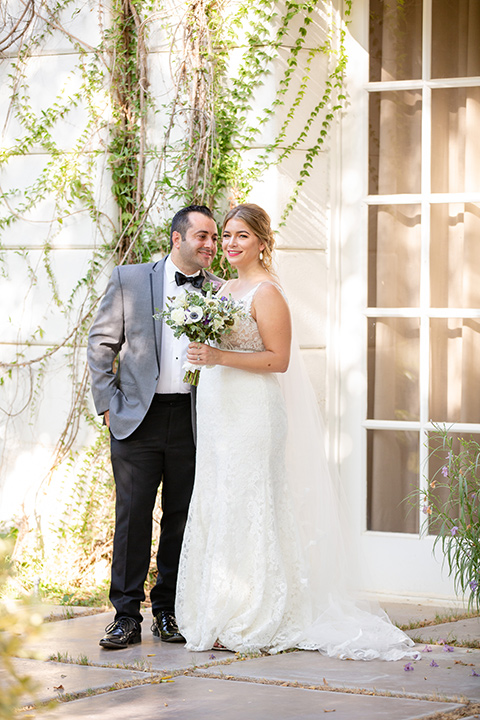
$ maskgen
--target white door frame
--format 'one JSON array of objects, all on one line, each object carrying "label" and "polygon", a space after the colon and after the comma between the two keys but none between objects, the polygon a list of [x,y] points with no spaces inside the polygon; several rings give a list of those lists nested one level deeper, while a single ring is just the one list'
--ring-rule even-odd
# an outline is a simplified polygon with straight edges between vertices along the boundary
[{"label": "white door frame", "polygon": [[[332,200],[332,234],[330,248],[330,321],[327,396],[330,426],[335,428],[330,446],[340,469],[341,480],[350,502],[354,536],[358,541],[366,568],[365,590],[379,596],[437,600],[449,603],[457,602],[452,580],[442,568],[441,552],[433,556],[433,538],[425,535],[366,531],[366,429],[391,428],[419,431],[420,467],[424,467],[428,451],[425,445],[426,433],[430,428],[424,402],[419,423],[366,421],[367,395],[367,320],[369,316],[418,316],[418,311],[396,309],[385,311],[367,308],[367,217],[369,204],[400,202],[422,202],[423,218],[422,243],[428,242],[429,202],[458,201],[458,196],[431,197],[429,151],[430,121],[429,107],[432,87],[440,84],[426,80],[400,83],[403,89],[417,87],[423,90],[423,117],[422,196],[368,198],[368,88],[376,84],[368,83],[368,36],[369,0],[355,0],[346,39],[348,56],[347,87],[349,105],[340,124],[332,156]],[[420,394],[428,393],[428,333],[423,333],[421,352]],[[421,304],[425,306],[422,322],[428,324],[431,316],[446,316],[442,311],[427,309],[429,298],[424,285]],[[424,43],[423,60],[424,78],[429,78],[430,46]],[[424,25],[427,29],[431,13],[431,0],[424,0]],[[451,317],[464,317],[472,312],[448,310]],[[457,429],[480,432],[480,425],[470,425]],[[382,83],[382,89],[398,89],[399,83],[390,83],[394,88]],[[480,194],[470,195],[469,200],[479,202]]]}]

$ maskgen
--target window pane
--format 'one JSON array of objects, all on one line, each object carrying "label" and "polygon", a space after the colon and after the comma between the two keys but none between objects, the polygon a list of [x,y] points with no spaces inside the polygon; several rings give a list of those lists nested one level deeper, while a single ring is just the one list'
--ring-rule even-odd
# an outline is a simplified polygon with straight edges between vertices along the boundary
[{"label": "window pane", "polygon": [[480,0],[433,0],[432,9],[432,78],[463,77],[480,76]]},{"label": "window pane", "polygon": [[376,430],[367,432],[367,489],[367,528],[374,531],[418,533],[419,529],[418,512],[414,501],[407,500],[408,496],[418,488],[419,468],[419,436],[417,432],[392,431],[388,430]]},{"label": "window pane", "polygon": [[370,0],[370,24],[369,41],[370,63],[370,81],[381,81],[415,79],[421,78],[421,69],[422,9],[422,0],[406,0],[400,4],[397,0]]},{"label": "window pane", "polygon": [[480,205],[471,203],[459,204],[443,204],[433,205],[431,209],[431,240],[430,261],[431,283],[431,307],[480,308]]},{"label": "window pane", "polygon": [[432,152],[431,179],[433,192],[461,192],[478,191],[480,184],[480,88],[469,88],[436,89],[432,91]]},{"label": "window pane", "polygon": [[402,307],[419,306],[421,230],[421,214],[419,205],[403,205],[401,206],[370,206],[369,211],[369,250],[368,303],[370,307]]},{"label": "window pane", "polygon": [[434,422],[443,423],[458,422],[477,423],[480,417],[480,394],[478,390],[480,381],[480,365],[478,359],[480,355],[480,319],[431,319],[431,362],[430,385],[430,417]]},{"label": "window pane", "polygon": [[370,93],[369,144],[369,194],[420,193],[421,180],[421,91],[407,91]]},{"label": "window pane", "polygon": [[419,420],[419,318],[369,318],[368,347],[368,418],[382,420]]}]

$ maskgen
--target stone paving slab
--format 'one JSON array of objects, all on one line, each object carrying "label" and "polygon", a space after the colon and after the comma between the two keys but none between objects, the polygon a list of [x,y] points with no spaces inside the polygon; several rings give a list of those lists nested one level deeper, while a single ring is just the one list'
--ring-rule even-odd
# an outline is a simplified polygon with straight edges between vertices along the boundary
[{"label": "stone paving slab", "polygon": [[[459,602],[442,604],[429,601],[415,602],[402,602],[383,599],[373,601],[385,610],[393,622],[399,624],[407,624],[414,621],[428,621],[439,617],[461,615],[468,611],[468,606]],[[55,620],[70,619],[74,616],[90,615],[102,613],[106,615],[111,613],[111,608],[106,610],[84,606],[77,606],[57,605],[43,602],[34,607],[47,619],[51,618]],[[146,626],[150,621],[150,608],[142,607],[145,618],[143,625]]]},{"label": "stone paving slab", "polygon": [[[32,612],[39,613],[47,622],[52,621],[57,621],[70,619],[81,616],[98,614],[107,612],[98,608],[94,608],[87,606],[79,606],[61,605],[45,602],[32,598],[29,603],[29,607]],[[20,600],[11,599],[10,602],[14,605],[20,606],[24,604]]]},{"label": "stone paving slab", "polygon": [[[301,652],[240,661],[233,653],[213,651],[198,653],[187,652],[183,645],[163,643],[150,632],[150,616],[145,616],[142,642],[122,650],[108,651],[97,645],[106,627],[113,619],[113,612],[45,623],[39,638],[29,644],[28,653],[45,661],[22,660],[18,663],[34,663],[42,689],[41,699],[52,697],[52,689],[62,684],[67,694],[111,687],[116,682],[151,678],[150,673],[166,674],[183,669],[195,672],[195,677],[181,675],[168,682],[150,684],[113,691],[61,704],[55,710],[38,713],[38,717],[70,719],[81,718],[109,720],[158,720],[165,716],[187,720],[202,720],[216,716],[226,720],[294,720],[324,717],[324,713],[335,711],[335,720],[385,720],[417,720],[439,711],[448,712],[467,699],[480,702],[480,677],[472,675],[472,669],[480,674],[480,650],[455,649],[454,653],[446,653],[442,646],[432,646],[432,652],[423,654],[420,662],[412,662],[413,670],[405,671],[406,660],[394,663],[341,661],[325,658],[316,652]],[[464,622],[470,633],[474,623],[480,624],[480,617],[409,631],[414,636],[424,633],[429,640],[438,629],[438,638],[449,640],[450,627],[457,638]],[[391,618],[399,622],[409,622],[400,618],[403,612],[412,621],[411,607],[391,606],[386,608]],[[441,613],[436,606],[416,609],[427,619]],[[80,665],[45,662],[49,656],[69,658]],[[404,697],[379,697],[372,694],[376,691],[408,696]],[[282,682],[297,683],[306,687],[280,687]],[[355,690],[365,690],[373,695],[359,694]],[[229,659],[235,660],[223,665],[218,663]],[[429,666],[433,659],[439,667]],[[312,691],[311,685],[322,689]]]},{"label": "stone paving slab", "polygon": [[[37,689],[34,697],[27,696],[23,699],[23,703],[34,702],[43,702],[58,698],[65,694],[69,694],[112,687],[113,684],[142,680],[150,676],[143,672],[120,669],[109,669],[54,662],[47,662],[29,659],[15,659],[14,664],[15,670],[22,676],[29,676],[34,682]],[[6,671],[0,671],[0,689],[4,681],[3,677]]]},{"label": "stone paving slab", "polygon": [[108,693],[63,704],[51,711],[43,712],[37,717],[52,720],[74,720],[81,717],[90,720],[159,720],[163,718],[183,720],[211,720],[216,717],[225,720],[316,720],[331,712],[336,720],[394,720],[419,720],[439,711],[448,712],[460,706],[455,703],[449,703],[309,690],[252,683],[182,676],[169,683],[142,686]]},{"label": "stone paving slab", "polygon": [[480,640],[480,617],[474,617],[447,623],[410,630],[406,633],[413,638],[419,638],[425,642],[436,641],[438,642],[443,640],[454,645],[454,641],[465,643],[473,642],[478,643]]},{"label": "stone paving slab", "polygon": [[[167,672],[180,669],[193,669],[195,666],[213,662],[212,652],[192,652],[186,651],[183,644],[164,643],[150,632],[150,619],[142,625],[142,642],[117,650],[107,650],[100,647],[98,643],[104,633],[104,629],[113,620],[113,613],[99,614],[45,624],[39,637],[27,644],[26,651],[29,656],[45,660],[58,654],[60,660],[68,659],[75,662],[85,662],[106,667],[121,667],[126,665],[140,670],[160,672]],[[234,657],[234,653],[223,652],[215,654],[216,658],[224,659],[228,657]]]},{"label": "stone paving slab", "polygon": [[39,608],[42,615],[47,622],[61,621],[75,618],[77,617],[101,614],[105,614],[106,611],[95,608],[91,608],[86,606],[66,606],[42,603]]},{"label": "stone paving slab", "polygon": [[468,609],[467,605],[461,604],[452,605],[444,604],[423,603],[403,602],[404,603],[384,601],[380,600],[379,604],[386,612],[394,624],[401,625],[407,625],[413,622],[426,622],[440,618],[460,616],[466,613]]},{"label": "stone paving slab", "polygon": [[[305,651],[252,659],[247,662],[239,662],[196,670],[196,674],[202,674],[247,679],[253,681],[263,680],[296,683],[307,686],[320,686],[345,689],[364,689],[370,691],[455,700],[468,698],[473,701],[480,701],[480,651],[469,651],[460,647],[451,652],[444,652],[442,647],[432,645],[431,652],[422,653],[421,660],[409,662],[410,670],[405,670],[406,660],[394,662],[376,661],[344,661],[325,657],[317,652]],[[433,660],[439,667],[429,665]],[[472,671],[478,672],[479,676],[473,676]]]}]

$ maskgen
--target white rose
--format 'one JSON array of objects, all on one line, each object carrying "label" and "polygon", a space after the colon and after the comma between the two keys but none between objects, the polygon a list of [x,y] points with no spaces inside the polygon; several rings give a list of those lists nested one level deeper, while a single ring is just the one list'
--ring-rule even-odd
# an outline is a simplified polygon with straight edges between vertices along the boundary
[{"label": "white rose", "polygon": [[213,319],[213,327],[214,331],[217,331],[223,327],[224,323],[222,318],[219,318],[217,317]]},{"label": "white rose", "polygon": [[171,314],[171,318],[176,325],[184,325],[185,323],[185,313],[183,309],[184,308],[178,308],[173,310]]},{"label": "white rose", "polygon": [[183,307],[185,303],[186,294],[184,290],[183,292],[182,292],[174,298],[173,305],[176,308]]}]

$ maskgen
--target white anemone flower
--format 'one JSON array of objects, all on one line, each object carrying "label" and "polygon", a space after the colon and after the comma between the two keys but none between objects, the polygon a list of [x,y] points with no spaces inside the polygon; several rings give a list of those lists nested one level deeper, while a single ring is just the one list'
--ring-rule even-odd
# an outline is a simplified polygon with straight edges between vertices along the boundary
[{"label": "white anemone flower", "polygon": [[188,324],[195,323],[203,319],[203,311],[201,307],[197,306],[190,306],[186,311],[186,318],[185,322]]}]

